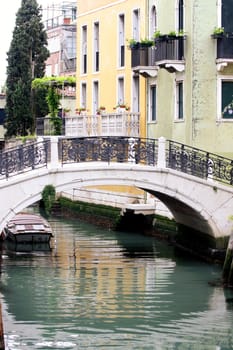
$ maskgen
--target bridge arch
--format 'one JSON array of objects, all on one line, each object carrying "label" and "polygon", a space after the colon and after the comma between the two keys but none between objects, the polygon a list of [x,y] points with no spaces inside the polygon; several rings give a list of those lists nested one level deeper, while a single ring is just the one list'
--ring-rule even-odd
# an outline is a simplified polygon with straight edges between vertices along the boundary
[{"label": "bridge arch", "polygon": [[58,167],[51,167],[34,170],[28,173],[18,175],[0,183],[1,197],[5,199],[0,211],[0,229],[3,229],[7,221],[10,219],[18,212],[41,199],[41,194],[44,187],[48,184],[53,184],[58,192],[73,188],[100,185],[124,185],[138,187],[154,195],[162,201],[172,212],[176,221],[181,224],[197,230],[215,238],[225,236],[229,236],[231,231],[231,224],[228,220],[228,216],[232,215],[233,201],[233,193],[232,189],[220,184],[209,182],[171,169],[159,168],[144,165],[123,163],[90,162],[90,163],[69,164]]}]

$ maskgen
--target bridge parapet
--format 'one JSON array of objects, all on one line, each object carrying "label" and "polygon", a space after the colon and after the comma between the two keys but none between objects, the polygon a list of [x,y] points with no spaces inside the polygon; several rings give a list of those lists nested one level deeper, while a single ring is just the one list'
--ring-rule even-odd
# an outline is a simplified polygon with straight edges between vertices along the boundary
[{"label": "bridge parapet", "polygon": [[38,138],[37,142],[18,146],[15,148],[5,150],[0,153],[0,179],[6,178],[24,172],[42,167],[59,168],[66,164],[97,161],[108,162],[128,163],[155,166],[162,169],[168,168],[207,180],[213,180],[224,183],[229,185],[233,185],[233,160],[183,144],[169,140],[162,137],[158,139],[153,139],[134,137],[118,137],[114,136],[98,137],[78,137],[47,136]]},{"label": "bridge parapet", "polygon": [[213,180],[221,182],[226,184],[233,185],[233,160],[196,148],[176,142],[169,140],[167,142],[166,158],[167,160],[167,167],[188,174],[205,179]]},{"label": "bridge parapet", "polygon": [[48,162],[50,162],[50,140],[39,140],[36,142],[31,142],[27,144],[18,145],[17,147],[4,150],[0,152],[0,179],[4,179],[10,176],[16,175],[25,172],[43,167],[47,167]]}]

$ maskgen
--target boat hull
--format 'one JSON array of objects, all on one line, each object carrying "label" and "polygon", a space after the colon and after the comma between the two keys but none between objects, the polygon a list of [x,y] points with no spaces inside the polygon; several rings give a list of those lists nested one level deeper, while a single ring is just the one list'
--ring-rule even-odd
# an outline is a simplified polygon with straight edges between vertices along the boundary
[{"label": "boat hull", "polygon": [[50,226],[46,220],[42,217],[38,215],[34,214],[22,213],[18,213],[14,218],[9,221],[4,230],[4,235],[5,239],[17,243],[28,243],[32,244],[45,243],[49,243],[51,238],[53,237],[52,231]]}]

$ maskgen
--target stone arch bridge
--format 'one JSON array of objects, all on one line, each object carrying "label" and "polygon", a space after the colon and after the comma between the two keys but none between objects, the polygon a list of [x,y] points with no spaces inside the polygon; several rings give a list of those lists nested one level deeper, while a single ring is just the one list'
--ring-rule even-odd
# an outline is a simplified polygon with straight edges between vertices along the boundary
[{"label": "stone arch bridge", "polygon": [[79,188],[91,185],[123,185],[134,186],[150,193],[162,201],[172,213],[176,222],[201,232],[216,239],[230,236],[232,227],[231,217],[233,213],[233,161],[214,154],[162,138],[158,139],[148,139],[121,137],[105,137],[71,138],[53,136],[48,138],[44,137],[34,142],[0,152],[0,192],[1,196],[0,217],[0,230],[2,230],[8,221],[18,212],[41,199],[42,190],[48,184],[53,184],[58,192],[73,188]]}]

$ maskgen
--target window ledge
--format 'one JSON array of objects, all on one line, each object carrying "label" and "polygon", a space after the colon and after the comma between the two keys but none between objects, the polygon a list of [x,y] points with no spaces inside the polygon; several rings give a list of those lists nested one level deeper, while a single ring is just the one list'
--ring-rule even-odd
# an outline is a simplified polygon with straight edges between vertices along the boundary
[{"label": "window ledge", "polygon": [[233,65],[233,59],[228,59],[220,58],[222,59],[217,59],[216,62],[217,67],[217,71],[223,71],[225,67],[226,68],[229,65]]}]

